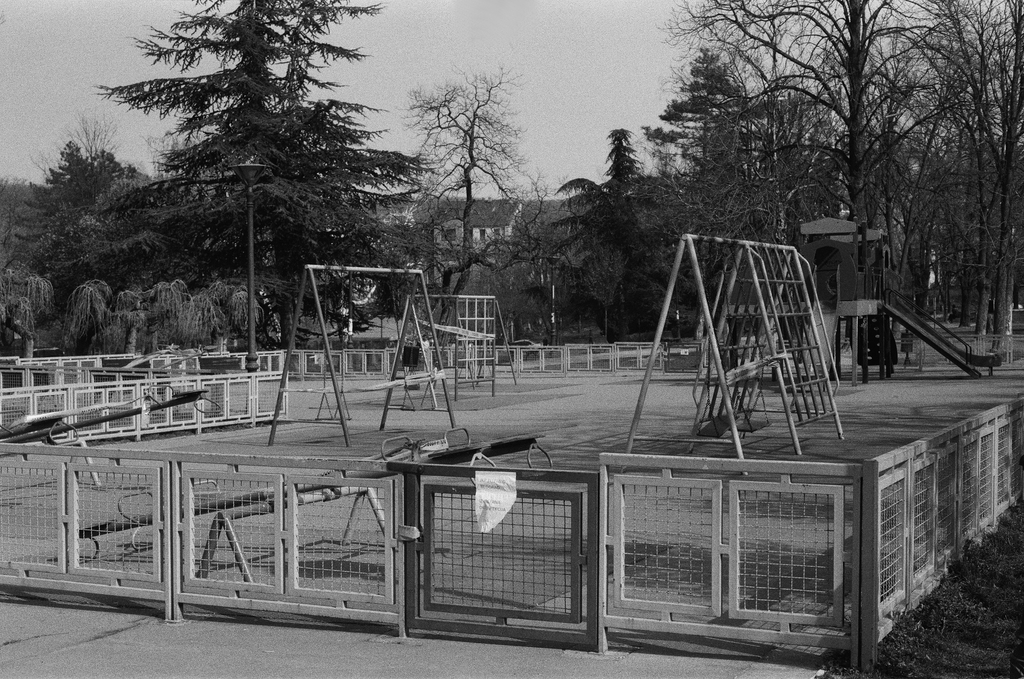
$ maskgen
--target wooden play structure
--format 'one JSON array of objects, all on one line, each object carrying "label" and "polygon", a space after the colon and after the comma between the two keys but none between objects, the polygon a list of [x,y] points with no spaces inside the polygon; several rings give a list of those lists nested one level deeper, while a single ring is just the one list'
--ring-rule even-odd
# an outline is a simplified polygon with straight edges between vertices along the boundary
[{"label": "wooden play structure", "polygon": [[800,250],[814,270],[813,280],[826,320],[826,338],[834,341],[834,353],[837,357],[844,338],[849,340],[852,356],[851,381],[856,386],[859,366],[861,380],[867,383],[870,366],[878,366],[880,379],[890,377],[897,358],[896,340],[892,332],[892,320],[897,322],[971,377],[981,377],[980,367],[994,368],[1002,363],[998,354],[976,354],[970,345],[893,286],[890,251],[879,231],[847,220],[824,218],[801,225],[801,234],[809,240]]},{"label": "wooden play structure", "polygon": [[[336,409],[327,408],[342,426],[346,446],[351,445],[347,421],[347,405],[345,400],[344,365],[339,376],[331,355],[329,335],[317,282],[317,272],[353,277],[400,276],[408,278],[413,283],[413,291],[407,295],[398,334],[395,361],[388,381],[367,386],[347,387],[351,391],[386,391],[379,429],[384,431],[395,390],[401,388],[404,400],[412,399],[411,391],[423,386],[436,405],[435,385],[440,384],[450,426],[456,428],[455,417],[447,387],[445,370],[423,270],[319,265],[305,265],[296,302],[295,320],[288,342],[284,365],[289,366],[295,350],[297,322],[301,315],[307,286],[311,294],[324,347],[324,363],[329,375],[330,386],[320,389],[290,388],[287,368],[282,372],[268,444],[273,446],[282,411],[284,395],[289,392],[315,392],[321,395],[321,411],[325,400],[333,395]],[[424,308],[423,319],[419,317],[418,307]],[[290,418],[289,422],[310,421]],[[421,319],[426,327],[426,335],[421,325]],[[326,420],[312,420],[321,424]],[[349,293],[349,304],[353,303]]]},{"label": "wooden play structure", "polygon": [[[795,454],[801,453],[797,427],[824,418],[832,418],[839,438],[844,436],[833,396],[838,377],[827,345],[822,339],[825,321],[807,280],[810,268],[794,247],[685,234],[680,238],[653,344],[659,347],[684,256],[688,258],[697,292],[703,332],[703,348],[694,386],[695,417],[689,438],[671,440],[695,443],[729,437],[738,458],[743,459],[743,435],[768,426],[770,409],[766,401],[767,379],[777,385],[781,402],[780,412],[787,424]],[[646,372],[628,438],[626,452],[632,451],[655,361],[653,352]],[[715,275],[713,288],[706,285],[708,271]]]}]

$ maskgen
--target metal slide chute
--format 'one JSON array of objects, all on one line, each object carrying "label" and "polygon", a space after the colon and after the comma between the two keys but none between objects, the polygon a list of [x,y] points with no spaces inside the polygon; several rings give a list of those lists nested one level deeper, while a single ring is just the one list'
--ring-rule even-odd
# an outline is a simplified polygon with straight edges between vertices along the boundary
[{"label": "metal slide chute", "polygon": [[970,345],[944,325],[933,318],[909,299],[895,290],[888,289],[881,304],[883,310],[898,321],[907,329],[959,368],[972,377],[978,378],[982,376],[976,367],[989,367],[990,374],[993,367],[1001,365],[1001,357],[997,354],[976,354]]}]

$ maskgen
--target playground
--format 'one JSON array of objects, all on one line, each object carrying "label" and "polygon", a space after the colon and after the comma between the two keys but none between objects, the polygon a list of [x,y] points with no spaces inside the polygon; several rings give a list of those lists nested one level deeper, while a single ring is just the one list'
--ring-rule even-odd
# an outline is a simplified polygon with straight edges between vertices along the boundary
[{"label": "playground", "polygon": [[[437,321],[426,294],[406,299],[398,344],[385,381],[335,370],[335,357],[323,350],[319,379],[289,377],[291,365],[310,361],[289,343],[277,378],[250,374],[246,410],[232,404],[228,386],[210,400],[202,382],[145,403],[138,414],[95,404],[81,412],[52,405],[4,427],[9,439],[66,442],[73,416],[82,428],[170,411],[169,422],[211,405],[246,416],[269,426],[208,430],[197,434],[82,448],[1,446],[0,483],[11,500],[0,511],[0,587],[161,602],[167,622],[180,622],[207,608],[263,616],[295,614],[397,630],[398,640],[441,634],[580,649],[579,663],[620,653],[639,658],[682,643],[690,655],[728,657],[763,677],[782,648],[793,671],[812,670],[826,650],[848,651],[851,665],[869,668],[896,615],[925,597],[966,543],[987,531],[1020,496],[1024,406],[1019,390],[1022,366],[965,351],[952,353],[926,330],[917,333],[945,359],[935,366],[898,364],[860,302],[828,316],[817,302],[810,269],[791,247],[683,236],[653,346],[658,346],[682,261],[689,257],[703,315],[703,350],[688,374],[656,371],[657,352],[634,370],[530,375],[523,352],[509,353],[509,371],[497,370],[497,309],[480,307]],[[840,324],[851,324],[850,356],[843,356]],[[717,283],[701,280],[706,261],[717,261]],[[839,385],[843,362],[862,381]],[[872,356],[884,379],[864,381]],[[324,338],[327,333],[313,280],[313,294]],[[443,355],[440,334],[453,336]]]}]

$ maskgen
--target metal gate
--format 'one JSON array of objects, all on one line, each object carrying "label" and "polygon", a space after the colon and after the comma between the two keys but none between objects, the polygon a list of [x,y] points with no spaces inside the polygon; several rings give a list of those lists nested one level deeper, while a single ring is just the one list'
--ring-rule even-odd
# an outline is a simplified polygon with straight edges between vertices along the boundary
[{"label": "metal gate", "polygon": [[[599,523],[599,473],[392,463],[388,468],[405,474],[405,518],[398,535],[404,540],[406,631],[433,631],[507,637],[598,648]],[[503,505],[489,525],[481,507]]]}]

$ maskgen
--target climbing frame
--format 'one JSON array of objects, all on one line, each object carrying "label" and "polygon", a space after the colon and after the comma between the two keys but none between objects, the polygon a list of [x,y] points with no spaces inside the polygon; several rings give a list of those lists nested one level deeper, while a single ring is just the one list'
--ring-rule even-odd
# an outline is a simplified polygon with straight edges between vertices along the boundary
[{"label": "climbing frame", "polygon": [[[499,304],[495,296],[483,295],[435,295],[430,298],[435,304],[436,326],[444,349],[451,351],[451,364],[454,368],[454,396],[457,401],[460,383],[474,385],[490,383],[492,396],[496,395],[499,332],[506,354],[512,359]],[[511,361],[513,381],[517,382],[514,361]]]},{"label": "climbing frame", "polygon": [[[834,365],[818,330],[821,324],[821,308],[806,282],[810,267],[793,247],[747,241],[721,239],[684,234],[680,239],[654,342],[659,344],[684,256],[688,256],[700,306],[704,343],[693,390],[696,412],[691,432],[692,436],[717,438],[729,434],[738,458],[743,458],[742,434],[750,433],[770,424],[764,389],[765,378],[771,378],[779,385],[781,409],[775,411],[785,418],[796,454],[802,453],[796,427],[831,416],[841,439],[842,429],[834,398],[835,380]],[[632,450],[655,360],[652,353],[628,439],[627,452]],[[707,267],[717,270],[713,291],[707,287],[705,275]]]}]

